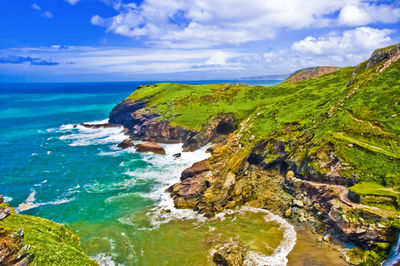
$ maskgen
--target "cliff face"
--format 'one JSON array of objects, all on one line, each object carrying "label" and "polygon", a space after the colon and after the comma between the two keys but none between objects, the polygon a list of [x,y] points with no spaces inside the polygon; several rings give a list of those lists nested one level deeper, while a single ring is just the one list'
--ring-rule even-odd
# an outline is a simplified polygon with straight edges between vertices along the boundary
[{"label": "cliff face", "polygon": [[319,77],[323,75],[331,73],[339,69],[338,67],[330,66],[320,66],[316,67],[313,67],[299,70],[290,75],[289,77],[284,80],[284,82],[296,82]]},{"label": "cliff face", "polygon": [[[400,75],[400,54],[398,45],[379,50],[368,60],[355,67],[346,67],[318,77],[322,70],[314,78],[296,82],[286,82],[272,87],[254,87],[225,84],[196,86],[173,84],[163,84],[141,87],[123,102],[114,108],[110,115],[110,122],[123,124],[135,138],[168,142],[172,140],[183,143],[186,148],[194,149],[209,142],[215,143],[209,150],[212,156],[207,160],[197,163],[182,173],[181,181],[168,189],[178,208],[190,208],[210,216],[224,209],[244,205],[265,208],[282,215],[297,223],[308,224],[345,241],[352,242],[362,249],[353,251],[359,259],[351,261],[354,265],[361,262],[376,263],[388,254],[390,244],[395,241],[395,234],[400,228],[399,212],[400,158],[399,141],[400,127],[400,85],[397,80]],[[166,132],[175,130],[178,126],[182,133],[169,138]],[[132,111],[128,106],[141,106]]]},{"label": "cliff face", "polygon": [[17,265],[21,266],[30,264],[37,265],[98,265],[85,254],[80,246],[80,238],[63,226],[46,219],[27,215],[20,215],[14,212],[13,208],[6,203],[2,203],[2,198],[0,195],[0,265]]}]

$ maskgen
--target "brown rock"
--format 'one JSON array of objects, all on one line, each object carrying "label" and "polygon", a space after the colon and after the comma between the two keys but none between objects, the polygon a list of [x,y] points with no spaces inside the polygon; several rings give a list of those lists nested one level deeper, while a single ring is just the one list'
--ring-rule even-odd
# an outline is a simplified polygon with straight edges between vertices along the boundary
[{"label": "brown rock", "polygon": [[305,80],[313,78],[319,77],[326,74],[331,73],[339,69],[338,67],[328,66],[320,66],[318,67],[313,67],[299,70],[295,72],[284,81],[287,82],[296,82]]},{"label": "brown rock", "polygon": [[290,208],[286,209],[286,211],[284,212],[284,216],[287,218],[291,217],[292,213],[292,212],[291,208]]},{"label": "brown rock", "polygon": [[243,255],[241,248],[235,243],[230,243],[228,244],[223,246],[217,251],[213,254],[213,261],[216,265],[221,266],[234,266],[243,265],[244,256]]},{"label": "brown rock", "polygon": [[180,178],[182,181],[190,177],[192,177],[201,173],[209,170],[210,169],[208,164],[206,160],[205,160],[198,162],[194,163],[191,167],[184,170],[181,175],[181,178]]},{"label": "brown rock", "polygon": [[137,152],[147,153],[162,154],[166,154],[165,150],[164,149],[160,144],[153,142],[149,142],[145,143],[139,144],[135,146]]},{"label": "brown rock", "polygon": [[126,139],[124,140],[116,146],[118,146],[120,148],[127,149],[125,148],[133,147],[134,145],[133,141],[129,139]]},{"label": "brown rock", "polygon": [[[110,128],[121,127],[121,125],[107,123],[101,124],[94,124],[86,123],[82,123],[79,125],[89,128],[95,128],[93,129],[102,128]],[[76,126],[77,125],[73,126],[76,127]]]},{"label": "brown rock", "polygon": [[0,220],[2,220],[9,216],[11,212],[11,209],[9,207],[1,206],[0,207]]}]

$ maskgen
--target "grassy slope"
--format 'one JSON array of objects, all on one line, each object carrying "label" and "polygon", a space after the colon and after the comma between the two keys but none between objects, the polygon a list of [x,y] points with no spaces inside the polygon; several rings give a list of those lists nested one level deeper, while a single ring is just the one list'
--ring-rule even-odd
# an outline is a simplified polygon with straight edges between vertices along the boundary
[{"label": "grassy slope", "polygon": [[[11,232],[23,229],[24,231],[24,244],[29,244],[30,248],[29,253],[35,254],[33,264],[38,265],[98,265],[93,261],[83,252],[80,246],[80,238],[63,226],[43,218],[26,215],[21,215],[12,211],[11,215],[0,222],[0,228],[3,228],[7,231]],[[7,205],[9,204],[3,203],[1,205]]]},{"label": "grassy slope", "polygon": [[[167,83],[141,87],[128,98],[134,100],[145,98],[149,100],[149,108],[175,124],[191,129],[200,130],[209,118],[218,114],[229,113],[234,115],[243,128],[239,127],[242,142],[248,150],[259,140],[272,137],[285,140],[308,136],[312,139],[303,153],[298,157],[309,155],[327,143],[333,144],[336,154],[351,167],[340,172],[344,176],[357,176],[361,182],[371,182],[390,187],[400,185],[400,115],[400,61],[397,61],[379,75],[376,70],[383,62],[365,71],[366,61],[357,67],[347,67],[320,77],[295,83],[283,83],[270,87],[220,84],[216,85],[184,85]],[[255,135],[255,141],[247,141],[251,135]],[[349,87],[348,80],[354,80]],[[284,132],[290,126],[290,133]]]}]

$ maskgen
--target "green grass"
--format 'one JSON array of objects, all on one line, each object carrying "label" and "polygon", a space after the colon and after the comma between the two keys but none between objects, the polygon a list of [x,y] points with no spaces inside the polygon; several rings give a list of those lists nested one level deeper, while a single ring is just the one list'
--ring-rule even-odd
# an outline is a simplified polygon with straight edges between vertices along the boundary
[{"label": "green grass", "polygon": [[[24,239],[23,243],[30,245],[29,253],[33,253],[35,256],[33,263],[35,265],[98,265],[88,257],[83,251],[80,246],[80,238],[65,227],[43,218],[26,215],[21,215],[12,211],[11,215],[0,222],[0,228],[3,228],[8,231],[16,231],[22,229],[24,230]],[[3,203],[2,206],[9,204]]]},{"label": "green grass", "polygon": [[[370,182],[366,182],[364,183],[360,183],[355,185],[350,188],[351,191],[358,194],[362,196],[380,196],[385,197],[392,198],[396,201],[397,205],[396,207],[400,206],[400,192],[390,188],[388,188],[379,184]],[[384,205],[380,203],[373,203],[372,205],[382,208],[389,207],[391,206]],[[396,208],[385,208],[391,210],[396,210]]]},{"label": "green grass", "polygon": [[[240,130],[241,143],[249,150],[257,143],[248,141],[252,134],[257,141],[273,138],[298,144],[288,150],[293,161],[300,162],[307,157],[313,156],[324,145],[332,145],[335,153],[346,165],[339,174],[347,178],[356,177],[359,182],[375,182],[388,187],[400,185],[400,59],[380,73],[379,69],[384,62],[379,63],[371,69],[366,70],[367,60],[356,67],[346,67],[320,77],[293,83],[283,83],[273,86],[248,86],[223,84],[189,85],[165,83],[141,87],[126,99],[130,101],[145,99],[148,103],[147,107],[153,112],[160,114],[161,118],[188,129],[201,130],[206,126],[209,119],[220,114],[231,114],[235,116],[238,126],[237,134]],[[387,46],[384,51],[395,48]]]}]

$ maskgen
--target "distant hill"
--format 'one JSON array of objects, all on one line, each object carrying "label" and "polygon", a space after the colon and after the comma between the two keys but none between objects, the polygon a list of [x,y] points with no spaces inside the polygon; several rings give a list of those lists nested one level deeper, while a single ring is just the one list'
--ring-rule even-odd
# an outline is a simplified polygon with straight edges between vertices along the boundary
[{"label": "distant hill", "polygon": [[257,76],[241,77],[236,80],[283,80],[289,76],[291,74],[280,74],[278,75],[263,75]]},{"label": "distant hill", "polygon": [[285,79],[284,82],[296,82],[313,78],[319,77],[326,74],[331,73],[339,69],[339,67],[329,66],[320,66],[316,67],[312,67],[299,70],[295,72]]}]

